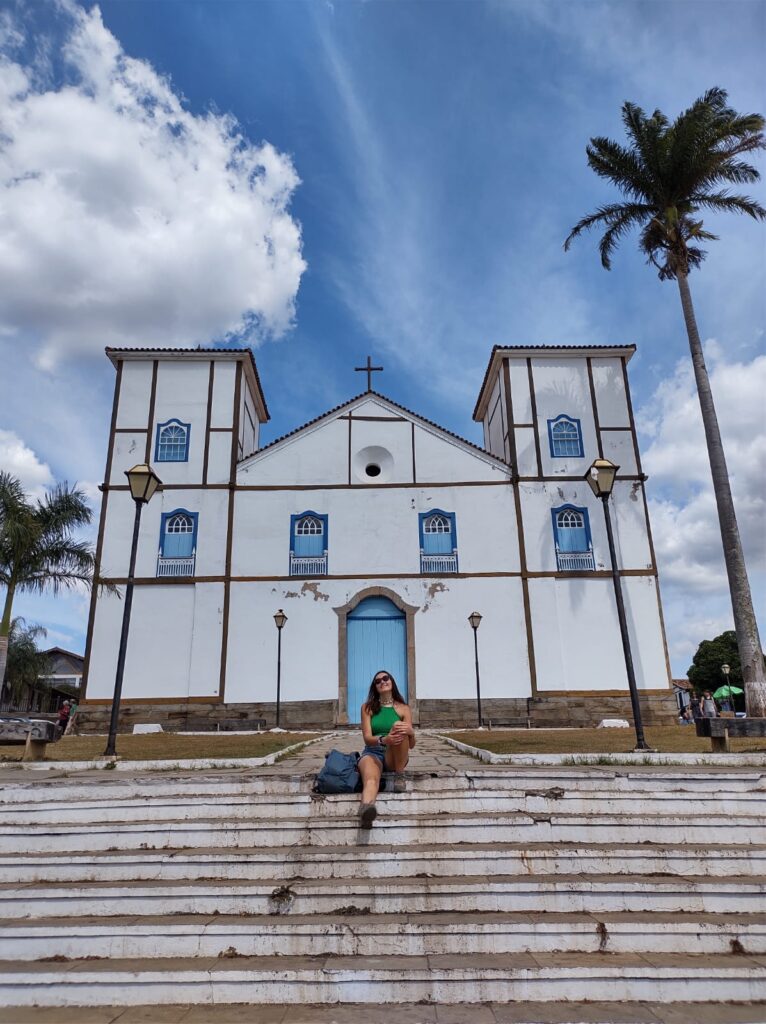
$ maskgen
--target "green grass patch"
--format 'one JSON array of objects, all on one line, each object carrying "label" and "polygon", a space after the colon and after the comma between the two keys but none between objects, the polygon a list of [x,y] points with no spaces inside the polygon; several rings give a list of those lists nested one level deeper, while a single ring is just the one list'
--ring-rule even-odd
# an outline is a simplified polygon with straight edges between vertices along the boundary
[{"label": "green grass patch", "polygon": [[[133,734],[118,735],[116,745],[122,761],[158,760],[165,761],[217,758],[252,758],[268,756],[294,744],[313,738],[312,734],[300,733],[269,733],[265,732],[242,735],[213,734],[207,735],[183,735],[171,733]],[[106,745],[106,736],[69,736],[48,745],[45,761],[70,761],[91,760],[102,756]],[[23,746],[0,745],[0,761],[20,761],[24,750]]]},{"label": "green grass patch", "polygon": [[[457,741],[498,754],[624,754],[632,752],[635,745],[635,733],[633,729],[613,729],[580,728],[576,729],[487,730],[445,733]],[[697,736],[694,727],[672,725],[645,728],[645,736],[649,746],[663,753],[711,753],[710,739]],[[732,753],[766,753],[766,739],[731,738]]]}]

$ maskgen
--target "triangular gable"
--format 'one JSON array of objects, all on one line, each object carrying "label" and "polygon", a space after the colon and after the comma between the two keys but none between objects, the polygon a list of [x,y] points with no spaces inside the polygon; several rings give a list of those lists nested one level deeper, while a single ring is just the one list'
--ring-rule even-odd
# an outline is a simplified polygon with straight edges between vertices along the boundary
[{"label": "triangular gable", "polygon": [[[409,438],[417,433],[428,443],[419,447],[432,451],[439,442],[451,446],[454,466],[444,479],[474,479],[478,470],[479,477],[495,478],[497,472],[510,476],[510,467],[494,456],[475,445],[376,392],[365,392],[272,442],[238,463],[238,475],[240,484],[260,483],[277,483],[278,478],[293,483],[306,483],[306,470],[316,485],[348,482],[349,416],[358,439],[364,430],[371,437],[380,430],[397,433],[399,423]],[[423,474],[425,483],[434,481],[433,475],[416,473],[416,483]],[[277,454],[281,472],[271,462]],[[485,468],[480,472],[478,462]]]}]

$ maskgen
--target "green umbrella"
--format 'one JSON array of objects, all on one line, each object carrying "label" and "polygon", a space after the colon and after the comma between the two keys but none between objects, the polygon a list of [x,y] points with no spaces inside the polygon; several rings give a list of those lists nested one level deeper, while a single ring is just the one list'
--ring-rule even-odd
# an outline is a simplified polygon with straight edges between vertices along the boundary
[{"label": "green umbrella", "polygon": [[744,693],[742,689],[732,685],[727,684],[720,687],[712,694],[715,699],[721,699],[725,697],[729,697],[733,694],[739,694]]}]

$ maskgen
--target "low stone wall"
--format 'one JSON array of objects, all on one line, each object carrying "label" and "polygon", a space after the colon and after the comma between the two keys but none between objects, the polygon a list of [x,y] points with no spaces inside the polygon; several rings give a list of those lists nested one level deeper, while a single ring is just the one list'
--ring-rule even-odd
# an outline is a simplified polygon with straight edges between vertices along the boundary
[{"label": "low stone wall", "polygon": [[[160,723],[165,731],[231,731],[255,729],[257,719],[265,719],[265,728],[272,728],[276,723],[276,706],[274,702],[241,704],[168,702],[147,704],[124,701],[120,709],[119,733],[132,733],[134,724]],[[337,701],[312,701],[308,702],[285,702],[280,705],[280,727],[289,730],[333,728],[337,720]],[[110,705],[85,704],[80,704],[74,725],[74,731],[81,735],[108,732],[111,709]]]},{"label": "low stone wall", "polygon": [[[632,722],[632,711],[630,698],[628,693],[619,696],[601,695],[570,695],[540,696],[530,701],[530,715],[533,727],[595,727],[604,718],[622,718]],[[661,694],[639,695],[643,724],[647,726],[675,724],[678,716],[677,704],[673,693]]]}]

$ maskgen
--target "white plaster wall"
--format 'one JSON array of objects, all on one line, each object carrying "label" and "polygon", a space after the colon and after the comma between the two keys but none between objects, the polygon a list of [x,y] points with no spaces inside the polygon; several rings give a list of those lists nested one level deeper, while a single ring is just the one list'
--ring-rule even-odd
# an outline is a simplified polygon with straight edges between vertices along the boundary
[{"label": "white plaster wall", "polygon": [[191,588],[194,592],[194,618],[188,692],[190,696],[206,696],[217,697],[219,692],[223,613],[224,587],[223,583],[197,584]]},{"label": "white plaster wall", "polygon": [[[114,438],[114,444],[111,471],[108,483],[113,486],[115,485],[124,486],[128,484],[125,472],[137,464],[145,462],[146,430],[134,433],[115,433]],[[150,454],[150,459],[153,455],[153,450]]]},{"label": "white plaster wall", "polygon": [[209,438],[208,459],[208,484],[229,483],[231,457],[232,431],[211,431]]},{"label": "white plaster wall", "polygon": [[240,438],[243,458],[248,456],[256,450],[257,425],[258,421],[252,397],[247,387],[245,385],[242,396],[242,409],[240,417]]},{"label": "white plaster wall", "polygon": [[485,481],[500,481],[510,476],[508,471],[468,451],[457,443],[438,436],[416,425],[415,434],[416,474],[418,483]]},{"label": "white plaster wall", "polygon": [[[135,587],[131,618],[129,640],[126,657],[123,695],[135,698],[186,697],[189,693],[195,596],[195,586],[156,586]],[[147,669],[147,655],[151,656],[151,668]]]},{"label": "white plaster wall", "polygon": [[[528,569],[532,571],[556,571],[555,544],[550,510],[569,503],[588,510],[596,569],[610,569],[608,544],[602,504],[593,494],[585,481],[562,481],[558,483],[519,484]],[[652,567],[642,499],[636,482],[617,480],[610,502],[618,561],[622,569],[644,569]]]},{"label": "white plaster wall", "polygon": [[105,593],[99,595],[94,618],[87,690],[87,699],[104,699],[113,697],[118,650],[124,604],[125,587],[118,587],[118,595]]},{"label": "white plaster wall", "polygon": [[154,460],[157,424],[174,418],[191,425],[188,462],[161,462],[154,468],[164,484],[174,483],[201,482],[207,418],[207,403],[209,383],[209,362],[160,360],[158,370],[154,420],[152,427],[150,460]]},{"label": "white plaster wall", "polygon": [[[627,680],[612,580],[608,577],[591,580],[531,579],[529,585],[538,686],[538,690],[596,690],[627,689]],[[633,577],[622,580],[632,653],[638,688],[657,689],[668,685],[656,594],[656,582],[653,577]]]},{"label": "white plaster wall", "polygon": [[[597,446],[585,357],[578,359],[570,357],[559,359],[532,359],[532,363],[541,447],[543,476],[569,475],[583,475],[597,454]],[[547,422],[562,414],[566,414],[580,420],[584,454],[583,458],[551,458]]]},{"label": "white plaster wall", "polygon": [[415,617],[415,632],[418,699],[455,698],[469,699],[475,697],[476,685],[473,634],[467,617],[476,609],[483,615],[478,635],[481,687],[482,697],[493,698],[527,697],[531,692],[521,581],[516,578],[476,578],[452,580],[422,581],[426,601],[421,601],[421,610]]},{"label": "white plaster wall", "polygon": [[233,422],[234,398],[236,367],[236,363],[232,362],[215,361],[213,392],[211,410],[211,427],[231,427]]},{"label": "white plaster wall", "polygon": [[533,422],[533,418],[529,385],[529,380],[526,359],[509,359],[509,368],[511,383],[511,391],[514,423],[529,424]]},{"label": "white plaster wall", "polygon": [[517,471],[520,476],[538,476],[540,471],[538,465],[535,443],[534,428],[515,428],[515,437],[517,452]]},{"label": "white plaster wall", "polygon": [[505,450],[504,436],[506,432],[505,421],[505,411],[503,403],[500,397],[500,380],[498,376],[492,389],[487,409],[486,418],[490,452],[500,458],[504,458]]},{"label": "white plaster wall", "polygon": [[602,449],[604,457],[620,467],[620,474],[625,475],[638,475],[638,468],[636,462],[632,435],[631,431],[610,431],[601,431]]},{"label": "white plaster wall", "polygon": [[618,358],[593,358],[591,363],[600,427],[629,427],[630,423],[622,367],[622,360]]},{"label": "white plaster wall", "polygon": [[276,697],[277,633],[273,618],[275,612],[282,607],[289,618],[282,635],[282,664],[281,697],[282,701],[338,699],[338,618],[332,608],[342,584],[331,581],[322,581],[312,589],[301,580],[284,583],[232,583],[230,595],[229,639],[225,701],[274,701]]},{"label": "white plaster wall", "polygon": [[[126,577],[128,572],[130,552],[135,512],[135,504],[128,491],[110,491],[106,500],[106,512],[100,570],[102,575],[108,577]],[[143,509],[138,552],[137,571],[141,568],[140,557],[154,541],[148,538],[157,535],[152,532],[153,508],[154,501]]]},{"label": "white plaster wall", "polygon": [[288,441],[271,450],[267,448],[238,470],[238,482],[243,485],[314,485],[348,483],[348,420],[334,419],[299,437]]},{"label": "white plaster wall", "polygon": [[[352,482],[368,484],[378,481],[389,483],[404,483],[413,482],[412,435],[412,422],[405,420],[393,420],[386,422],[351,419],[351,446]],[[363,469],[368,459],[359,456],[367,450],[381,448],[390,454],[392,461],[389,468],[386,464],[382,465],[383,473],[381,477],[373,479],[366,476]],[[378,461],[373,456],[370,461]]]},{"label": "white plaster wall", "polygon": [[231,568],[234,576],[284,576],[289,568],[290,517],[309,510],[329,516],[329,543],[328,565],[329,575],[373,575],[377,573],[420,573],[418,513],[437,508],[456,513],[460,572],[519,572],[518,546],[511,486],[461,487],[398,488],[295,491],[238,491],[235,498],[234,539]]},{"label": "white plaster wall", "polygon": [[141,361],[125,360],[122,364],[122,373],[116,426],[122,428],[145,428],[148,420],[153,364],[151,360]]}]

